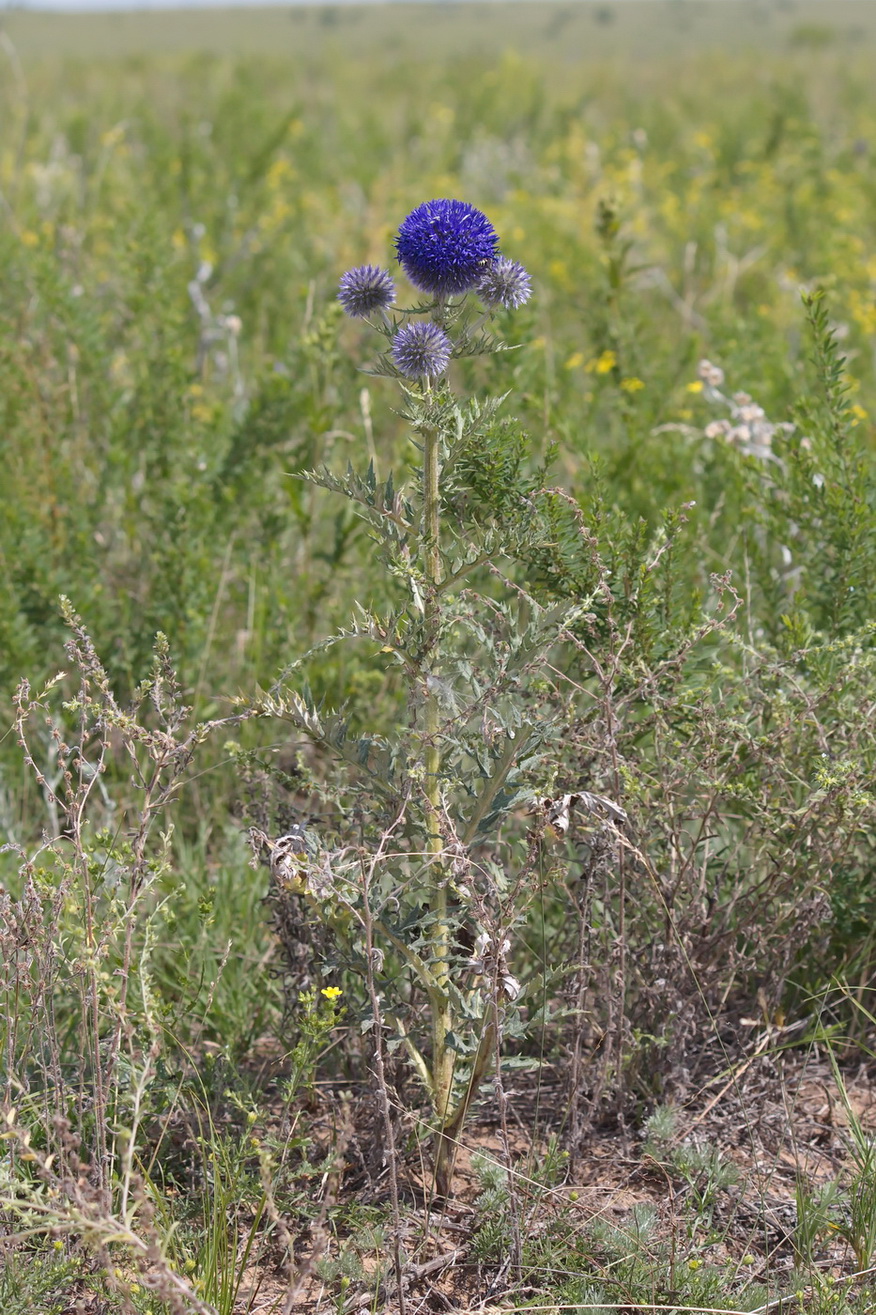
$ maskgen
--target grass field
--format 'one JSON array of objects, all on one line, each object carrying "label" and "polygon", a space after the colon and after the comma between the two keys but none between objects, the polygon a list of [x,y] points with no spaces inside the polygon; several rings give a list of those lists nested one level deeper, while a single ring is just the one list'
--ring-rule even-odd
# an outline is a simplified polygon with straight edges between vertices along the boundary
[{"label": "grass field", "polygon": [[[508,1309],[870,1312],[876,1304],[876,1164],[873,1153],[876,506],[876,3],[820,3],[521,3],[367,6],[73,16],[4,12],[0,53],[0,1046],[0,1291],[7,1314]],[[337,304],[338,277],[353,265],[394,265],[392,239],[405,215],[430,197],[461,197],[482,209],[533,280],[532,299],[489,320],[504,349],[487,352],[473,304],[438,309],[459,357],[434,391],[372,370],[385,343]]]},{"label": "grass field", "polygon": [[471,58],[494,59],[512,49],[543,61],[560,87],[571,87],[580,64],[694,57],[707,52],[777,56],[796,49],[831,49],[843,58],[871,50],[876,36],[876,6],[869,0],[657,0],[557,3],[548,0],[494,0],[490,3],[299,5],[256,8],[68,15],[11,10],[2,16],[3,27],[24,60],[55,56],[85,58],[202,52],[233,56],[257,54],[325,64],[328,69],[347,58],[370,63],[373,73],[390,73],[398,63]]}]

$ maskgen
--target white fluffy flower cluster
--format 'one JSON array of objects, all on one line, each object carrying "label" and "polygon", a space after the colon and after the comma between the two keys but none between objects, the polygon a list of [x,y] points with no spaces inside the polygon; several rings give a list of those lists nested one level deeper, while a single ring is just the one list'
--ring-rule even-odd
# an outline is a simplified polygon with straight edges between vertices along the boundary
[{"label": "white fluffy flower cluster", "polygon": [[753,401],[751,395],[740,391],[728,397],[721,391],[725,376],[722,369],[705,359],[699,362],[698,375],[703,385],[703,393],[710,401],[727,405],[731,416],[713,421],[702,431],[707,439],[721,438],[737,447],[743,453],[766,461],[777,460],[772,451],[773,437],[779,433],[790,433],[794,427],[790,422],[771,422],[762,407]]}]

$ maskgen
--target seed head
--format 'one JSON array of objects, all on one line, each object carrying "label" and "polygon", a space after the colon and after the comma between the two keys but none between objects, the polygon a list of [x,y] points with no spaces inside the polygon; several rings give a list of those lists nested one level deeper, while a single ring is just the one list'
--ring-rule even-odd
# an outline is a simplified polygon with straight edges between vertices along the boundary
[{"label": "seed head", "polygon": [[486,269],[497,260],[498,237],[491,223],[483,213],[467,203],[448,199],[436,199],[422,204],[409,214],[401,224],[396,241],[398,259],[409,279],[420,290],[435,296],[446,296],[469,291],[477,285]]},{"label": "seed head", "polygon": [[393,280],[389,272],[373,265],[362,265],[347,271],[340,280],[338,298],[345,312],[353,318],[365,318],[375,311],[387,309],[395,301],[395,288]]},{"label": "seed head", "polygon": [[392,340],[391,353],[393,361],[401,373],[410,378],[438,377],[446,371],[452,352],[452,342],[442,328],[433,323],[417,321],[406,325],[397,332]]},{"label": "seed head", "polygon": [[506,309],[515,309],[524,304],[531,296],[532,288],[530,276],[522,265],[505,257],[499,257],[483,274],[477,286],[477,294],[486,307],[492,310],[500,307]]}]

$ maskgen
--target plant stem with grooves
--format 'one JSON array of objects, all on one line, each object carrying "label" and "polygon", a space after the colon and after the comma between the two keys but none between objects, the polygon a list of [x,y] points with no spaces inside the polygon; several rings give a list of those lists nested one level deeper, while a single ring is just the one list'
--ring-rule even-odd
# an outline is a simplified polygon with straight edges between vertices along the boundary
[{"label": "plant stem with grooves", "polygon": [[439,498],[439,434],[431,427],[425,431],[423,487],[424,508],[423,519],[424,570],[426,581],[425,616],[425,648],[427,667],[427,686],[424,716],[424,764],[428,835],[426,848],[429,859],[432,969],[439,991],[432,1008],[432,1073],[434,1106],[438,1124],[435,1153],[435,1187],[440,1196],[447,1196],[449,1189],[449,1172],[453,1145],[444,1135],[444,1127],[451,1109],[454,1056],[446,1043],[452,1024],[448,991],[449,984],[451,935],[448,921],[447,892],[442,863],[443,844],[440,828],[440,751],[439,747],[440,711],[435,683],[430,674],[437,664],[440,622],[439,588],[441,581]]}]

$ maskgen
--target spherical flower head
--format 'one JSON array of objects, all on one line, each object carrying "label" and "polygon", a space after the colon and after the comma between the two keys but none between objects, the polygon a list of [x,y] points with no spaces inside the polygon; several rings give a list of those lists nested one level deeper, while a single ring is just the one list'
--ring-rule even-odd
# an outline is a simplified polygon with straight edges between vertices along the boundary
[{"label": "spherical flower head", "polygon": [[372,265],[362,265],[347,271],[340,280],[338,298],[345,312],[353,318],[365,318],[374,312],[386,310],[395,301],[395,288],[393,280],[388,271]]},{"label": "spherical flower head", "polygon": [[515,309],[524,304],[531,296],[532,288],[530,276],[522,265],[505,257],[501,257],[483,273],[477,287],[477,294],[485,306],[490,309]]},{"label": "spherical flower head", "polygon": [[498,236],[486,216],[473,206],[457,200],[437,199],[422,204],[407,216],[400,227],[396,242],[398,259],[409,279],[420,291],[439,297],[467,292],[477,285],[484,271],[497,260]]},{"label": "spherical flower head", "polygon": [[431,322],[418,321],[403,326],[394,336],[391,347],[392,359],[401,373],[410,378],[437,377],[445,372],[451,358],[452,350],[451,340],[441,327]]}]

